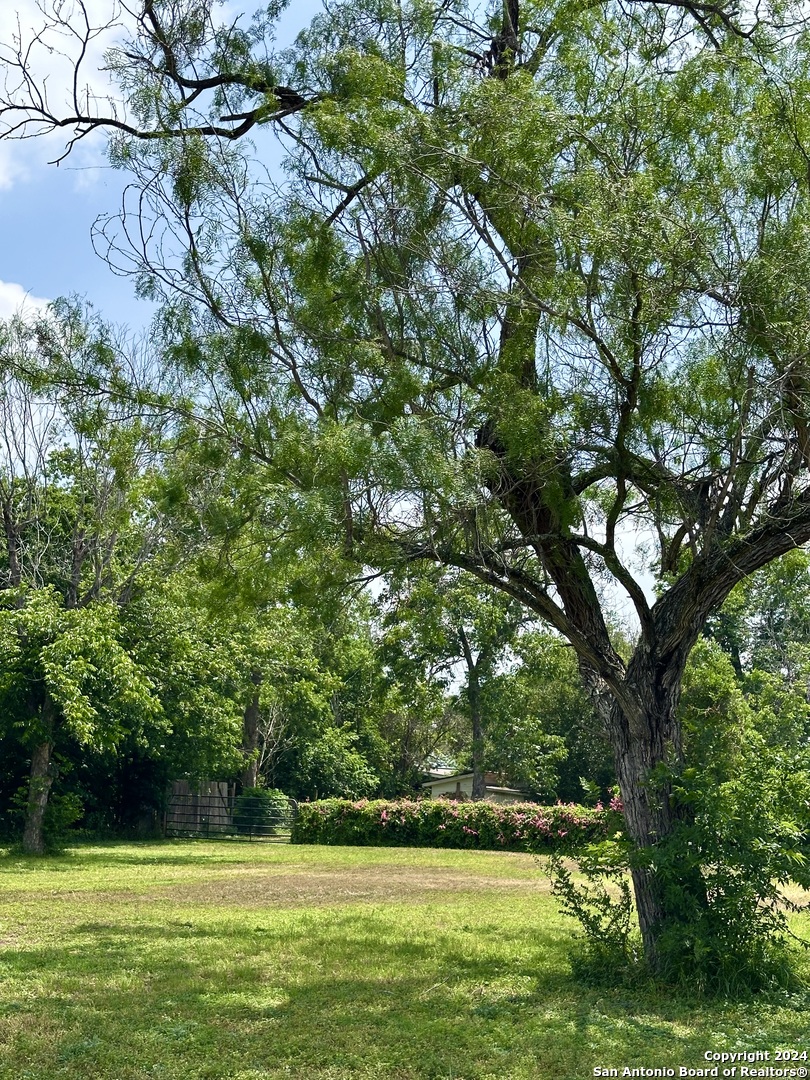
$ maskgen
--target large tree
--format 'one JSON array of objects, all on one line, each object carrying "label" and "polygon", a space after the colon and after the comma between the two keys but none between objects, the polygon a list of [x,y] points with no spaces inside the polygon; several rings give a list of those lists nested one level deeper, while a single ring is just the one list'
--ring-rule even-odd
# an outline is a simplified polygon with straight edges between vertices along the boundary
[{"label": "large tree", "polygon": [[[683,904],[713,904],[698,870],[665,883],[655,853],[689,812],[672,794],[662,768],[681,763],[684,747],[677,707],[686,660],[706,620],[745,576],[810,538],[810,387],[806,345],[810,313],[807,32],[799,11],[709,1],[590,0],[584,4],[511,0],[490,7],[462,0],[359,0],[330,6],[286,53],[273,53],[271,29],[281,2],[252,24],[219,27],[201,0],[142,0],[130,7],[129,36],[106,53],[123,95],[114,105],[85,94],[80,65],[96,32],[79,0],[69,9],[57,3],[35,40],[8,43],[2,117],[10,136],[67,128],[73,142],[100,127],[111,132],[113,159],[136,177],[123,217],[99,229],[110,259],[137,272],[141,288],[166,295],[165,334],[218,413],[218,430],[262,464],[266,489],[292,522],[332,534],[336,556],[376,567],[419,558],[461,569],[510,595],[569,639],[609,735],[636,857],[632,877],[646,956],[653,967]],[[36,51],[67,26],[77,42],[78,72],[65,107],[36,79]],[[625,593],[638,623],[638,642],[628,660],[613,646],[604,612]],[[274,183],[266,137],[272,130],[286,149],[287,180]]]},{"label": "large tree", "polygon": [[239,759],[244,658],[233,648],[223,620],[212,621],[196,599],[201,585],[186,565],[196,553],[196,537],[183,532],[183,522],[167,515],[168,460],[179,456],[176,432],[163,414],[99,391],[98,380],[137,362],[102,321],[72,304],[59,304],[37,319],[0,324],[0,645],[0,747],[17,759],[16,782],[21,781],[19,758],[29,761],[22,844],[26,853],[41,854],[47,846],[50,796],[64,785],[58,775],[73,772],[67,783],[81,788],[90,774],[107,775],[96,788],[96,823],[122,825],[137,797],[112,781],[117,772],[126,782],[127,762],[153,781],[153,810],[162,802],[167,781],[184,774],[196,778],[232,769]]},{"label": "large tree", "polygon": [[71,384],[77,371],[87,378],[101,355],[105,372],[114,366],[114,341],[104,327],[67,306],[27,325],[16,320],[0,327],[0,411],[3,433],[0,449],[0,619],[3,643],[1,688],[5,725],[20,734],[30,749],[31,765],[23,846],[27,853],[42,853],[44,816],[55,771],[53,755],[59,729],[68,730],[81,746],[114,746],[128,723],[135,726],[158,708],[151,682],[136,665],[122,643],[121,610],[132,595],[141,572],[161,541],[162,522],[150,509],[145,487],[161,456],[163,420],[140,415],[127,404],[123,410],[111,399]]}]

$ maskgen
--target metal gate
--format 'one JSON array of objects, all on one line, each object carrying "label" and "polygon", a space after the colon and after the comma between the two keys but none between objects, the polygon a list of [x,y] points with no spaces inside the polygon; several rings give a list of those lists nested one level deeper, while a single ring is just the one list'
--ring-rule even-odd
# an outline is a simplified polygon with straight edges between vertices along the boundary
[{"label": "metal gate", "polygon": [[235,785],[210,781],[199,783],[197,791],[192,791],[187,781],[176,781],[168,798],[164,822],[165,836],[184,836],[202,838],[260,839],[278,842],[289,842],[298,804],[289,798],[284,802],[260,796],[237,795]]}]

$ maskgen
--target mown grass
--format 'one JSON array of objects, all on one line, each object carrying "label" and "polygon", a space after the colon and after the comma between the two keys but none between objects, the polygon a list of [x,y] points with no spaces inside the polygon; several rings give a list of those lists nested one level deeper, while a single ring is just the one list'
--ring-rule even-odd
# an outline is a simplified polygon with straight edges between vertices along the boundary
[{"label": "mown grass", "polygon": [[[11,1080],[268,1080],[281,1077],[345,1080],[444,1078],[459,1080],[576,1080],[594,1075],[595,1068],[682,1067],[706,1067],[705,1050],[810,1050],[809,995],[742,1003],[703,1002],[619,987],[588,991],[570,977],[566,959],[573,928],[556,911],[542,870],[529,856],[503,853],[174,842],[154,845],[111,845],[77,849],[63,858],[35,862],[12,856],[0,858],[0,1078]],[[810,920],[800,916],[796,927],[810,932]]]}]

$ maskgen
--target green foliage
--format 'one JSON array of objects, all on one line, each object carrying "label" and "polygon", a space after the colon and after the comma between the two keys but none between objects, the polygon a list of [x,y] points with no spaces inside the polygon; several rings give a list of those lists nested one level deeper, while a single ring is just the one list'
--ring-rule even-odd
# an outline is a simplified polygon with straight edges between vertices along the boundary
[{"label": "green foliage", "polygon": [[[139,738],[130,738],[125,746],[161,765],[161,772],[170,774],[170,779],[185,777],[196,780],[235,774],[240,766],[239,748],[242,734],[242,713],[247,696],[250,668],[246,655],[248,634],[233,639],[228,621],[209,612],[195,573],[179,569],[163,577],[158,566],[143,576],[141,587],[125,611],[126,644],[134,660],[151,681],[161,708],[158,721],[144,728]],[[255,636],[251,641],[258,650]]]},{"label": "green foliage", "polygon": [[128,724],[135,727],[160,710],[150,681],[133,661],[121,642],[123,634],[118,607],[101,601],[81,608],[67,608],[53,587],[39,589],[7,591],[0,596],[0,634],[4,643],[0,700],[4,713],[22,730],[27,741],[43,737],[35,718],[27,715],[32,687],[43,687],[57,707],[66,731],[82,746],[114,747]]},{"label": "green foliage", "polygon": [[508,784],[545,798],[575,799],[581,794],[577,775],[584,770],[593,773],[600,788],[594,803],[613,781],[607,749],[599,735],[591,703],[582,688],[574,655],[559,638],[533,627],[526,612],[510,598],[463,576],[433,567],[409,568],[393,575],[384,602],[382,649],[385,662],[399,683],[448,691],[455,680],[461,684],[452,702],[460,724],[419,763],[436,754],[469,767],[478,728],[483,769],[500,773]]},{"label": "green foliage", "polygon": [[285,822],[290,810],[290,799],[280,790],[257,787],[244,789],[234,803],[233,822],[238,833],[253,836],[273,836]]},{"label": "green foliage", "polygon": [[747,579],[736,588],[721,610],[708,621],[707,632],[728,653],[738,674],[760,672],[780,677],[786,687],[800,688],[810,670],[810,554],[804,549],[798,549],[776,560]]},{"label": "green foliage", "polygon": [[545,852],[556,850],[570,852],[593,840],[608,835],[619,826],[620,818],[614,811],[570,805],[541,806],[534,804],[499,805],[485,802],[461,803],[440,799],[354,802],[334,799],[300,804],[291,840],[296,843],[439,847],[491,850]]},{"label": "green foliage", "polygon": [[[85,809],[81,799],[76,793],[70,792],[52,794],[49,798],[45,811],[43,823],[43,833],[45,853],[49,855],[63,854],[65,845],[71,838],[73,828],[82,817]],[[8,816],[13,830],[12,835],[16,838],[22,831],[27,808],[28,790],[27,786],[18,790],[11,800]],[[12,849],[19,850],[19,844],[15,841]]]},{"label": "green foliage", "polygon": [[654,859],[665,888],[677,892],[679,903],[673,906],[674,918],[661,937],[663,971],[672,979],[690,981],[709,990],[725,993],[784,984],[792,979],[792,966],[786,939],[787,917],[784,889],[791,881],[810,886],[808,834],[810,827],[810,751],[806,742],[807,705],[804,709],[804,724],[796,726],[782,708],[790,703],[771,696],[767,680],[739,682],[728,658],[714,645],[706,641],[695,648],[685,683],[682,707],[688,761],[696,764],[675,769],[661,779],[683,816],[671,837],[646,857]]},{"label": "green foliage", "polygon": [[578,871],[584,881],[576,880],[568,864],[558,854],[552,854],[549,861],[552,886],[562,912],[579,923],[578,942],[569,955],[573,973],[582,982],[598,985],[629,984],[645,976],[640,938],[633,919],[633,905],[628,874],[628,845],[610,838],[600,844],[591,844],[576,853]]},{"label": "green foliage", "polygon": [[483,708],[487,716],[490,753],[488,767],[508,777],[512,785],[536,793],[544,798],[558,798],[564,801],[580,801],[583,795],[582,776],[593,786],[592,804],[606,798],[615,781],[610,751],[591,701],[583,688],[574,653],[559,638],[544,631],[530,630],[517,638],[514,644],[515,662],[489,682],[483,691]]},{"label": "green foliage", "polygon": [[366,759],[357,749],[358,734],[346,728],[329,727],[317,739],[306,744],[300,752],[298,767],[300,788],[313,794],[351,798],[360,798],[373,792],[379,786],[379,778],[370,768]]}]

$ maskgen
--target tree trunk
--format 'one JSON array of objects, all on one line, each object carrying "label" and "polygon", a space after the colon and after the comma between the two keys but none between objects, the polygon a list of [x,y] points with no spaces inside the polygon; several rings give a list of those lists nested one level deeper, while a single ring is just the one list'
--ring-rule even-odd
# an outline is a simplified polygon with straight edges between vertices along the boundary
[{"label": "tree trunk", "polygon": [[242,751],[245,761],[245,766],[241,775],[242,790],[257,787],[259,776],[259,763],[258,759],[259,737],[260,708],[259,699],[260,689],[263,679],[261,671],[253,670],[250,677],[253,689],[250,699],[244,711],[243,718],[243,728]]},{"label": "tree trunk", "polygon": [[8,566],[8,586],[15,589],[21,584],[22,576],[20,557],[21,540],[20,533],[20,525],[15,516],[11,495],[3,499],[2,510],[4,529],[6,541],[6,554]]},{"label": "tree trunk", "polygon": [[472,791],[472,800],[477,801],[483,800],[486,795],[485,756],[485,741],[481,710],[481,697],[477,671],[474,667],[469,673],[468,688],[468,696],[470,708],[472,733],[472,768],[473,772]]},{"label": "tree trunk", "polygon": [[473,657],[471,644],[463,626],[457,626],[457,632],[467,668],[467,694],[470,711],[472,738],[472,769],[473,773],[472,790],[472,800],[477,801],[483,800],[486,794],[485,763],[485,741],[481,710],[481,698],[479,674],[484,656],[484,652],[479,653],[477,660]]},{"label": "tree trunk", "polygon": [[[636,656],[628,671],[628,678],[640,709],[632,723],[614,702],[610,712],[608,726],[623,803],[626,832],[639,851],[652,849],[669,838],[685,812],[673,804],[669,787],[664,781],[650,779],[655,769],[662,764],[675,765],[682,757],[681,730],[677,715],[681,676],[670,671],[653,670],[639,671]],[[695,902],[704,907],[707,903],[704,881],[698,870],[684,867],[676,888],[673,881],[664,882],[653,858],[649,866],[646,859],[631,868],[638,921],[646,960],[653,972],[660,969],[659,938],[666,925],[682,920]]]},{"label": "tree trunk", "polygon": [[[665,792],[652,790],[649,781],[651,771],[666,758],[653,720],[650,716],[650,738],[646,740],[617,738],[613,740],[617,774],[624,807],[625,827],[628,835],[638,849],[648,849],[671,834],[674,822]],[[638,920],[646,959],[653,971],[659,967],[658,937],[668,915],[660,879],[653,867],[633,866],[632,875]],[[627,731],[627,724],[620,727]]]},{"label": "tree trunk", "polygon": [[53,771],[51,767],[51,758],[53,747],[54,709],[52,700],[47,693],[41,709],[42,740],[33,749],[27,806],[22,845],[24,853],[30,855],[41,855],[45,854],[44,817],[53,780]]}]

